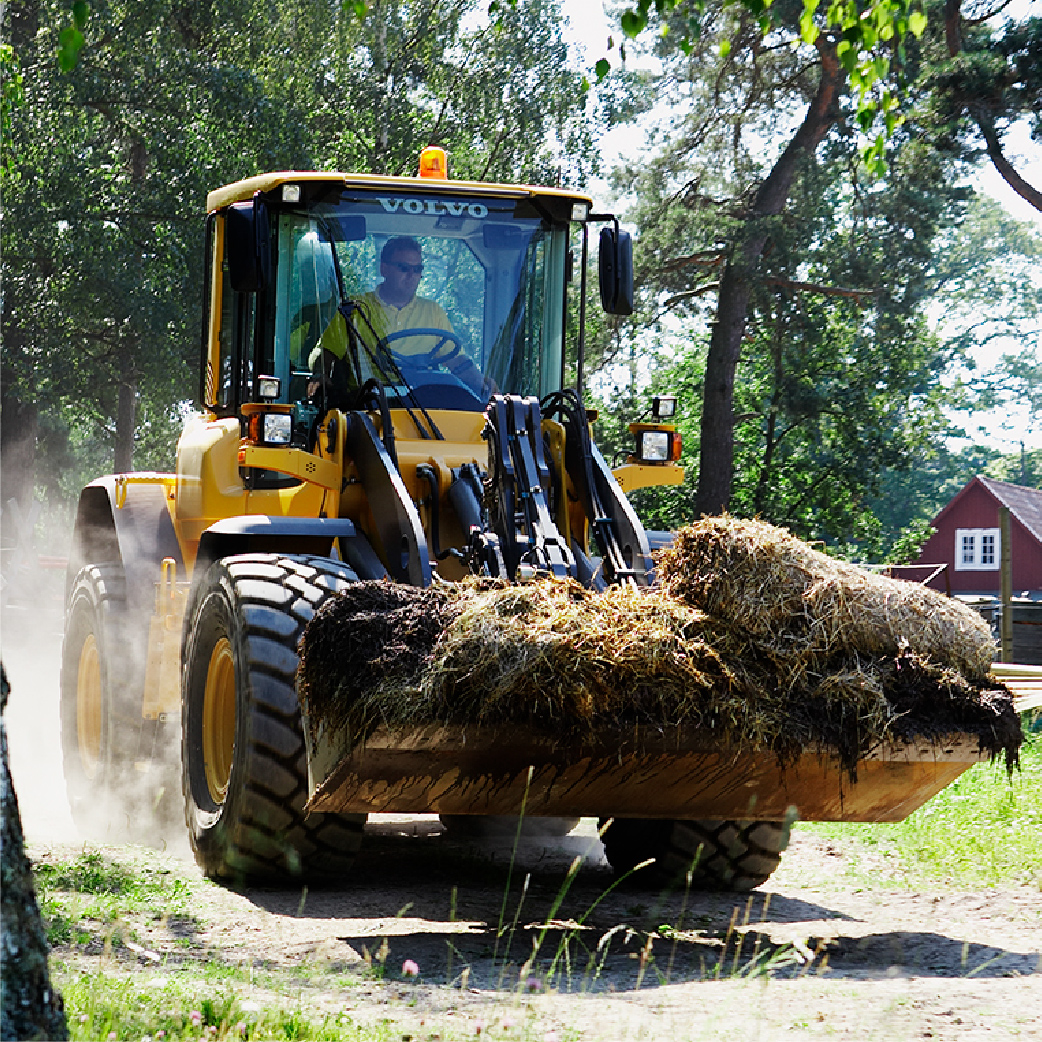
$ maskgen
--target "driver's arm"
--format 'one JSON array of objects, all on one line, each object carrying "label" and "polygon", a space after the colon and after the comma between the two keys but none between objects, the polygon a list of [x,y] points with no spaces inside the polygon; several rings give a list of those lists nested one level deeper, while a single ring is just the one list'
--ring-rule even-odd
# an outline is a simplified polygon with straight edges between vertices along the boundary
[{"label": "driver's arm", "polygon": [[[443,361],[435,357],[437,363],[480,397],[487,397],[496,390],[493,382],[486,379],[482,372],[469,357],[460,351]],[[429,326],[433,328],[443,328],[450,332],[454,332],[450,319],[442,307],[436,301],[429,301],[435,311]],[[445,349],[450,350],[452,345],[446,344]]]}]

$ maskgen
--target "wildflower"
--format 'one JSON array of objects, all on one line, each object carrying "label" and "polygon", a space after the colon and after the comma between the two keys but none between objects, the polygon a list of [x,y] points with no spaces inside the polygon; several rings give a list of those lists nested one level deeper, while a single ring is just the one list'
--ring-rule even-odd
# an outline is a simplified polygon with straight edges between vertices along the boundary
[{"label": "wildflower", "polygon": [[117,1033],[114,1031],[109,1033],[108,1038],[110,1042],[114,1042],[118,1037]]},{"label": "wildflower", "polygon": [[160,1029],[160,1030],[156,1032],[155,1038],[160,1041],[166,1038],[166,1033],[164,1029]]},{"label": "wildflower", "polygon": [[202,1020],[202,1016],[201,1012],[197,1010],[194,1010],[189,1013],[189,1019],[194,1027],[199,1027]]},{"label": "wildflower", "polygon": [[411,977],[418,976],[420,971],[417,963],[411,959],[407,959],[403,962],[401,971],[402,976]]},{"label": "wildflower", "polygon": [[84,1013],[79,1016],[80,1023],[84,1023],[89,1019],[88,1015]]},{"label": "wildflower", "polygon": [[474,1027],[474,1035],[479,1036],[485,1031],[486,1025],[485,1021],[480,1019],[475,1022]]},{"label": "wildflower", "polygon": [[517,1027],[517,1022],[512,1016],[503,1016],[501,1024],[502,1030],[506,1031],[510,1031]]},{"label": "wildflower", "polygon": [[247,1028],[247,1024],[243,1021],[239,1021],[236,1025],[236,1029],[237,1033],[241,1036],[245,1036]]},{"label": "wildflower", "polygon": [[529,977],[525,986],[527,991],[531,993],[541,992],[543,989],[543,983],[539,978],[533,977]]}]

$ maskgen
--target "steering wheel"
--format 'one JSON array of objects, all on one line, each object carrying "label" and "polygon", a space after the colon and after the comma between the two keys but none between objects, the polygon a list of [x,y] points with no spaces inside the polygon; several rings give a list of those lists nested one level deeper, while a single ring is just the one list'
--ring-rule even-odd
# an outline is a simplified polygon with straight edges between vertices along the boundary
[{"label": "steering wheel", "polygon": [[[459,355],[463,345],[460,337],[452,331],[433,327],[415,327],[392,332],[381,338],[383,343],[387,345],[395,361],[400,364],[414,365],[418,363],[429,367],[443,363]],[[437,343],[430,351],[414,354],[404,355],[390,349],[390,342],[416,336],[427,336],[437,338]],[[446,343],[451,343],[452,347],[446,354],[438,354]]]}]

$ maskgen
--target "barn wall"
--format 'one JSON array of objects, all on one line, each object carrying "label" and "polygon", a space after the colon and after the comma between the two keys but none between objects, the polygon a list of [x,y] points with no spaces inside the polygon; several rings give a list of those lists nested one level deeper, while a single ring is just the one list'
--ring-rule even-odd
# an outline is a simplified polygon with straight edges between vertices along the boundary
[{"label": "barn wall", "polygon": [[[955,571],[956,530],[963,528],[999,528],[999,503],[983,485],[974,481],[955,498],[950,509],[932,523],[937,531],[924,546],[917,563],[926,564],[947,563],[952,593],[985,593],[999,596],[1001,588],[1000,568],[986,571]],[[1013,516],[1011,520],[1012,540],[1013,594],[1017,596],[1028,590],[1036,595],[1042,592],[1042,544]],[[942,591],[945,587],[943,575],[929,585]]]}]

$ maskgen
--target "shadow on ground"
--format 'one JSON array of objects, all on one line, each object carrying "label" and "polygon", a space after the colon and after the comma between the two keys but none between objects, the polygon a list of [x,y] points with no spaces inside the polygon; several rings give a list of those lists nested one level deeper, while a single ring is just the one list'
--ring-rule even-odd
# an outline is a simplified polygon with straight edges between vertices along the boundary
[{"label": "shadow on ground", "polygon": [[[648,988],[683,980],[819,973],[868,979],[900,976],[987,977],[1039,973],[1038,956],[964,941],[941,933],[911,930],[865,934],[867,924],[832,907],[762,889],[749,894],[662,892],[637,886],[616,889],[595,835],[526,843],[512,858],[512,844],[505,841],[462,841],[445,834],[434,818],[416,822],[369,825],[359,861],[343,889],[244,892],[250,902],[274,915],[328,921],[337,941],[359,955],[382,962],[389,974],[397,975],[405,959],[416,961],[429,981],[461,982],[478,987],[523,988],[530,977],[552,971],[555,986],[563,990]],[[576,856],[584,863],[567,887],[568,868]],[[791,929],[803,923],[822,936],[798,935]]]}]

